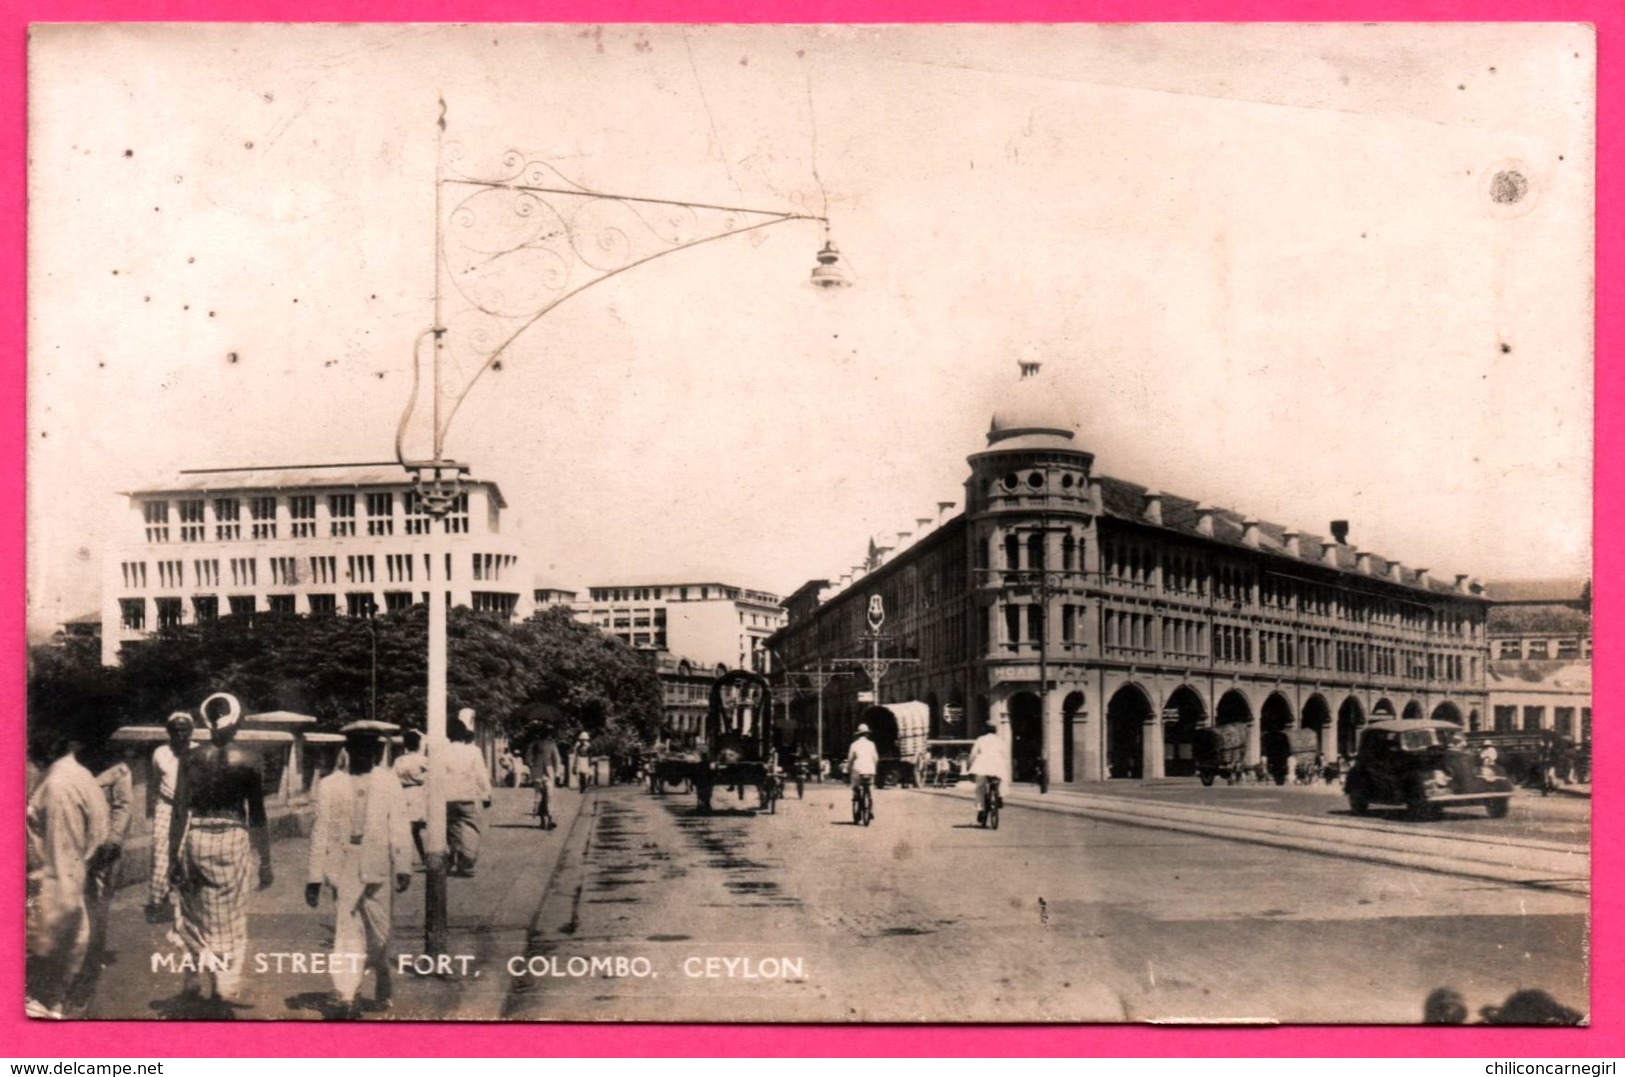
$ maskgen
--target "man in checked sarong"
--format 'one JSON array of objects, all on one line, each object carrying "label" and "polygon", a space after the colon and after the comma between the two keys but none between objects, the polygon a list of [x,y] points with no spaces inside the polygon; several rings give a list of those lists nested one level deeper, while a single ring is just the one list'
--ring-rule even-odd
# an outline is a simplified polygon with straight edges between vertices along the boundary
[{"label": "man in checked sarong", "polygon": [[168,839],[171,826],[180,764],[192,747],[193,718],[183,710],[170,714],[166,724],[168,743],[157,748],[152,755],[152,765],[156,786],[155,795],[149,797],[148,804],[153,823],[153,847],[146,914],[149,923],[177,924],[177,912],[170,881],[171,864]]},{"label": "man in checked sarong", "polygon": [[394,893],[404,891],[411,883],[411,849],[409,812],[402,786],[391,769],[382,765],[386,737],[398,727],[378,721],[357,721],[344,726],[348,771],[335,771],[318,784],[315,822],[311,833],[305,899],[310,908],[318,907],[324,885],[335,897],[334,947],[328,964],[336,994],[335,1018],[360,1017],[356,997],[368,966],[376,972],[376,1001],[385,1010],[393,1003],[389,947]]},{"label": "man in checked sarong", "polygon": [[[235,698],[218,693],[200,708],[211,735],[211,744],[190,750],[180,764],[170,836],[171,880],[180,898],[180,938],[196,971],[187,970],[183,991],[188,994],[206,993],[213,1001],[230,1002],[236,997],[247,952],[248,881],[256,853],[259,861],[259,887],[268,888],[274,880],[260,773],[256,759],[231,746],[241,710]],[[225,713],[213,713],[222,700]]]}]

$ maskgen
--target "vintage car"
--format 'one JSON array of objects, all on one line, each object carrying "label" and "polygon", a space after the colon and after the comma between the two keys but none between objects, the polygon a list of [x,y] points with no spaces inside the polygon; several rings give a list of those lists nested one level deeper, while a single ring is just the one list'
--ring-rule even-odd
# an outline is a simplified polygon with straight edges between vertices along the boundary
[{"label": "vintage car", "polygon": [[1482,762],[1469,745],[1461,728],[1453,723],[1429,720],[1395,720],[1374,722],[1362,729],[1357,755],[1344,784],[1350,807],[1357,816],[1367,814],[1373,805],[1404,806],[1413,818],[1429,818],[1448,806],[1483,805],[1491,818],[1501,818],[1507,815],[1514,786],[1499,767]]}]

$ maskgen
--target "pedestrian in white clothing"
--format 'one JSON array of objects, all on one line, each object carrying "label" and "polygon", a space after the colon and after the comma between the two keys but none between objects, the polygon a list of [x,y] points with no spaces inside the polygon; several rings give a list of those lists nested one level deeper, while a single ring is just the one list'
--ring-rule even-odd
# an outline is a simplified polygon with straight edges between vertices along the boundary
[{"label": "pedestrian in white clothing", "polygon": [[86,883],[91,859],[108,838],[108,802],[94,776],[75,758],[84,743],[71,733],[38,738],[31,747],[36,762],[49,768],[28,799],[26,813],[26,1014],[31,1017],[62,1018],[62,1006],[83,965],[90,942],[91,918],[86,898]]},{"label": "pedestrian in white clothing", "polygon": [[492,790],[484,759],[474,741],[474,711],[466,708],[460,712],[457,720],[449,724],[443,773],[446,781],[447,845],[450,856],[450,875],[469,878],[474,875],[481,848],[482,832],[482,810],[491,804]]},{"label": "pedestrian in white clothing", "polygon": [[148,799],[148,807],[153,823],[152,857],[146,914],[148,922],[174,924],[177,918],[177,910],[170,879],[169,834],[181,762],[192,748],[192,737],[195,724],[190,716],[182,710],[171,714],[166,724],[168,743],[156,749],[152,757],[153,770],[157,783],[156,794]]},{"label": "pedestrian in white clothing", "polygon": [[967,764],[967,772],[975,778],[978,824],[986,822],[989,796],[997,796],[1000,785],[1007,786],[1011,780],[1011,759],[1007,742],[999,733],[995,722],[990,718],[986,724],[986,731],[973,744]]},{"label": "pedestrian in white clothing", "polygon": [[336,1018],[359,1017],[356,997],[368,967],[375,972],[377,1005],[387,1009],[393,1004],[389,946],[394,895],[410,886],[411,850],[409,811],[401,784],[392,770],[382,765],[385,738],[398,728],[382,721],[357,721],[344,727],[349,769],[328,775],[318,785],[315,823],[311,832],[305,899],[310,908],[318,907],[324,885],[334,898],[335,914],[333,950],[328,966],[335,987]]}]

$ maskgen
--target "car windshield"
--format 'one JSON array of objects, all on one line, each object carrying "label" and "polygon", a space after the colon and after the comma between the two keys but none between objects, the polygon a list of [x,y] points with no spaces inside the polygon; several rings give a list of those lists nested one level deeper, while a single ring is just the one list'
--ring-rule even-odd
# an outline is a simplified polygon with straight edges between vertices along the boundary
[{"label": "car windshield", "polygon": [[1403,731],[1401,735],[1401,749],[1410,751],[1423,750],[1436,746],[1448,748],[1461,748],[1464,743],[1461,732],[1451,729],[1417,729]]}]

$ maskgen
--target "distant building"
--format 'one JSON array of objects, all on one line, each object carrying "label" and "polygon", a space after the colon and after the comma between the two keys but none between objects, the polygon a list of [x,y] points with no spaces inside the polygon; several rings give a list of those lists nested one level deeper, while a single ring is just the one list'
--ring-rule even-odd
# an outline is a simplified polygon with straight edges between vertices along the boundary
[{"label": "distant building", "polygon": [[778,595],[728,584],[703,582],[646,582],[589,586],[587,601],[575,603],[576,616],[633,647],[680,654],[699,667],[759,670],[766,657],[761,644],[786,621]]},{"label": "distant building", "polygon": [[578,592],[573,590],[550,585],[538,580],[533,588],[532,595],[533,609],[538,612],[551,607],[560,606],[566,608],[574,608]]},{"label": "distant building", "polygon": [[1582,578],[1488,582],[1485,589],[1491,602],[1487,629],[1490,652],[1488,681],[1491,728],[1499,732],[1552,730],[1578,741],[1591,740],[1592,642],[1590,582]]},{"label": "distant building", "polygon": [[[123,526],[106,560],[101,617],[103,662],[114,663],[122,643],[169,627],[265,613],[358,616],[402,609],[427,600],[431,580],[447,588],[451,604],[512,618],[529,616],[531,604],[529,559],[517,537],[503,532],[505,501],[496,483],[470,479],[440,526],[443,537],[430,534],[434,524],[401,468],[383,464],[183,471],[168,481],[128,492]],[[434,566],[430,549],[442,541],[450,546],[442,566]]]},{"label": "distant building", "polygon": [[659,679],[662,691],[663,719],[662,738],[673,748],[684,748],[694,745],[709,705],[709,695],[714,679],[725,671],[716,667],[708,667],[682,656],[663,651],[645,650],[640,652],[653,666]]},{"label": "distant building", "polygon": [[[1310,728],[1324,757],[1351,753],[1361,724],[1378,717],[1434,717],[1473,727],[1485,715],[1486,600],[1465,574],[1443,579],[1354,547],[1341,520],[1326,538],[1100,474],[1034,363],[1023,363],[1023,378],[995,412],[985,448],[970,456],[964,512],[901,539],[871,542],[864,564],[834,582],[814,581],[789,596],[789,624],[769,641],[784,671],[801,671],[867,653],[872,599],[884,604],[882,654],[917,660],[892,667],[880,684],[881,702],[917,700],[928,704],[932,737],[974,737],[989,718],[1010,738],[1017,779],[1065,783],[1192,774],[1199,727],[1244,722],[1249,762],[1287,739],[1270,734]],[[873,685],[860,672],[832,683],[825,694],[825,752],[842,749]],[[804,696],[789,707],[796,728],[806,740],[817,700]]]},{"label": "distant building", "polygon": [[62,623],[59,635],[64,638],[99,639],[103,633],[100,612],[90,612],[70,619]]}]

